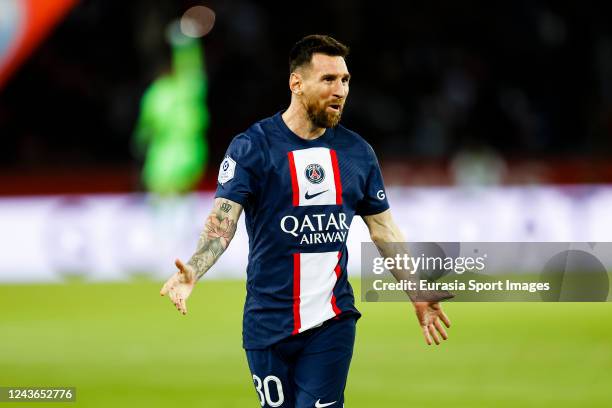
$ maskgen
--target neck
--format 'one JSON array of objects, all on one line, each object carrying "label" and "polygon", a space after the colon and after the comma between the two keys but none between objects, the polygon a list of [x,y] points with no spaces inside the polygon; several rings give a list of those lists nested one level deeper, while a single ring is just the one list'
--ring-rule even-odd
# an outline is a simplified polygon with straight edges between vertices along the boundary
[{"label": "neck", "polygon": [[289,129],[301,138],[307,140],[311,140],[316,139],[324,134],[325,128],[315,126],[309,118],[304,106],[294,98],[292,98],[290,106],[282,115],[283,120]]}]

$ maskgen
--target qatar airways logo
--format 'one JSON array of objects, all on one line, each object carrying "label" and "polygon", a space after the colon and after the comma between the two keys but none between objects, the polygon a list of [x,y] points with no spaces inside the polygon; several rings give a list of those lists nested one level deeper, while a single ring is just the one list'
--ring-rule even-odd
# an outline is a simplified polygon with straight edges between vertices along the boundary
[{"label": "qatar airways logo", "polygon": [[294,216],[286,216],[281,219],[280,224],[282,231],[300,239],[300,244],[318,244],[338,242],[345,242],[348,233],[349,227],[346,222],[346,214],[341,212],[339,213],[304,215],[301,219]]}]

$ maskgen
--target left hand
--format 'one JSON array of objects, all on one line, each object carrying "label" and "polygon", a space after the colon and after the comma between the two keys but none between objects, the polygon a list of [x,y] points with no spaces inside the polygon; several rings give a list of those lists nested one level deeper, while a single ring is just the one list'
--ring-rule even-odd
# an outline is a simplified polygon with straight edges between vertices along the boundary
[{"label": "left hand", "polygon": [[177,309],[184,315],[187,313],[187,309],[186,300],[190,295],[197,281],[195,272],[190,265],[183,264],[181,260],[176,259],[175,264],[178,270],[176,273],[167,280],[160,291],[160,295],[163,296],[168,295],[170,299]]},{"label": "left hand", "polygon": [[413,304],[417,318],[422,329],[425,340],[428,345],[432,345],[432,338],[434,343],[439,346],[440,342],[438,332],[445,341],[449,338],[446,331],[440,322],[440,319],[448,329],[450,326],[450,321],[444,312],[439,302],[414,302]]}]

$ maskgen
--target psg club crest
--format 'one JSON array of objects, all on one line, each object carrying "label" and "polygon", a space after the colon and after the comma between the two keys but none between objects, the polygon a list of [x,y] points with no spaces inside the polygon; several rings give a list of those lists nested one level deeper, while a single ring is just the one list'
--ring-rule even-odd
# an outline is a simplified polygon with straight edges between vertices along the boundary
[{"label": "psg club crest", "polygon": [[316,184],[320,184],[324,180],[325,176],[324,170],[321,165],[314,163],[316,164],[311,164],[306,167],[305,172],[306,177],[311,183]]}]

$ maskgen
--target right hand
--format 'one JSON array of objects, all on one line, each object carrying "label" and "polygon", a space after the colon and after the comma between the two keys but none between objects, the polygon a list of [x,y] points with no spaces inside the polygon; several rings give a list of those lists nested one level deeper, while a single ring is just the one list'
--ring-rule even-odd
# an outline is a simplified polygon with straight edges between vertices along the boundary
[{"label": "right hand", "polygon": [[413,304],[418,321],[422,329],[425,340],[428,345],[432,345],[432,338],[436,345],[440,345],[439,333],[445,341],[449,338],[446,331],[440,322],[441,320],[447,328],[450,328],[450,321],[442,309],[440,303],[436,302],[414,302]]},{"label": "right hand", "polygon": [[184,315],[187,313],[186,300],[190,295],[197,281],[194,269],[189,265],[183,264],[180,259],[176,259],[175,264],[178,270],[174,275],[167,280],[160,291],[160,295],[163,296],[168,295],[170,299],[178,310]]}]

